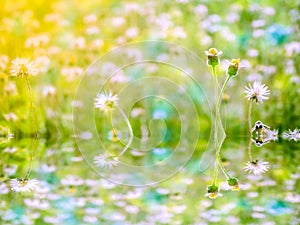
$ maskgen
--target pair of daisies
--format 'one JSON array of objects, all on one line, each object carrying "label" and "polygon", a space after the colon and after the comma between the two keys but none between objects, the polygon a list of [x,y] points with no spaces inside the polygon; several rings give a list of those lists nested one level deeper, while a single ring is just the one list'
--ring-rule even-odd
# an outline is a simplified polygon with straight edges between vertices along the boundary
[{"label": "pair of daisies", "polygon": [[[12,60],[12,64],[10,70],[10,75],[13,76],[22,78],[25,77],[31,76],[35,76],[40,72],[39,65],[34,61],[28,58],[14,58],[16,59]],[[11,179],[10,182],[11,190],[15,192],[29,192],[34,191],[38,188],[39,182],[37,179],[19,178],[15,178],[17,179]]]}]

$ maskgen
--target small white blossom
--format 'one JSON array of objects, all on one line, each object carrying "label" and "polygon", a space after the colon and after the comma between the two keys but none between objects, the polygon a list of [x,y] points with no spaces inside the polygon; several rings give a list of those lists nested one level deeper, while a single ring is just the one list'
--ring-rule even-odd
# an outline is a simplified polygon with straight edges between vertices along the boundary
[{"label": "small white blossom", "polygon": [[9,60],[8,56],[4,55],[0,55],[0,70],[5,70],[6,69],[9,62]]},{"label": "small white blossom", "polygon": [[79,76],[83,74],[83,69],[79,67],[67,67],[69,68],[63,68],[61,71],[61,73],[68,81],[72,81],[79,77]]},{"label": "small white blossom", "polygon": [[283,138],[286,139],[295,141],[299,141],[300,139],[300,130],[296,128],[297,129],[292,130],[294,131],[290,130],[283,132]]},{"label": "small white blossom", "polygon": [[107,153],[105,153],[94,157],[94,163],[99,167],[101,167],[105,169],[111,169],[113,167],[118,165],[119,163],[120,162],[116,159],[118,158]]},{"label": "small white blossom", "polygon": [[256,175],[267,172],[270,167],[269,164],[269,162],[265,162],[261,160],[254,160],[256,161],[251,161],[247,162],[245,167],[244,168],[245,171],[249,173],[254,173],[252,174]]},{"label": "small white blossom", "polygon": [[63,179],[61,180],[61,184],[64,186],[73,186],[71,187],[83,185],[84,183],[83,179],[80,178],[80,177],[69,175],[68,175]]},{"label": "small white blossom", "polygon": [[95,97],[95,101],[94,105],[96,109],[97,108],[101,111],[107,112],[108,111],[113,108],[114,105],[116,105],[119,98],[118,99],[117,95],[114,95],[110,92],[109,94],[104,94],[102,93],[97,95],[96,99]]},{"label": "small white blossom", "polygon": [[25,46],[26,48],[35,47],[35,48],[45,46],[47,43],[48,45],[49,40],[49,36],[45,34],[41,34],[33,37],[28,38],[25,43]]},{"label": "small white blossom", "polygon": [[276,129],[272,130],[268,130],[267,133],[267,139],[271,141],[277,141],[278,139],[278,130]]},{"label": "small white blossom", "polygon": [[16,178],[18,179],[11,179],[10,182],[11,190],[17,192],[28,192],[35,191],[38,187],[39,181],[36,179]]},{"label": "small white blossom", "polygon": [[34,76],[38,74],[39,72],[40,71],[36,62],[31,60],[28,58],[17,58],[12,61],[12,65],[10,71],[11,76],[21,77],[26,77],[30,75]]},{"label": "small white blossom", "polygon": [[296,55],[300,53],[300,42],[292,42],[285,45],[286,54],[289,56]]},{"label": "small white blossom", "polygon": [[263,103],[263,101],[269,99],[268,96],[270,94],[270,90],[268,88],[265,84],[261,84],[261,82],[257,81],[255,81],[253,85],[249,84],[248,88],[246,85],[245,89],[246,97],[249,101],[252,101],[258,103]]},{"label": "small white blossom", "polygon": [[42,92],[43,96],[47,97],[54,96],[56,94],[56,90],[54,86],[50,85],[46,85],[48,86],[44,86]]},{"label": "small white blossom", "polygon": [[3,194],[7,194],[9,191],[9,189],[8,189],[6,184],[4,182],[0,181],[0,195]]}]

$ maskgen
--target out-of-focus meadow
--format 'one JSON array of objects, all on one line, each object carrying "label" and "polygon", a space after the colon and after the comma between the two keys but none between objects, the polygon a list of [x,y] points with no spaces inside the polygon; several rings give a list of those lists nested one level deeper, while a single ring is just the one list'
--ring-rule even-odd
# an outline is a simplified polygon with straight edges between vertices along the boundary
[{"label": "out-of-focus meadow", "polygon": [[[184,0],[141,1],[101,0],[58,0],[46,1],[42,0],[16,1],[2,0],[0,10],[0,201],[0,224],[63,224],[67,225],[84,224],[142,225],[159,224],[262,224],[266,225],[285,224],[300,225],[300,168],[299,141],[282,139],[282,133],[289,129],[300,128],[300,37],[300,2],[293,0],[232,1]],[[128,43],[147,40],[157,40],[170,42],[189,49],[205,62],[204,50],[214,47],[223,51],[219,68],[219,79],[221,84],[225,79],[226,59],[240,58],[242,67],[238,76],[231,80],[225,92],[221,109],[227,137],[222,148],[222,161],[229,172],[239,179],[241,185],[239,193],[226,190],[226,179],[219,174],[222,198],[210,199],[204,196],[213,176],[213,165],[203,172],[199,172],[199,162],[211,134],[211,122],[207,115],[199,114],[202,135],[193,156],[179,173],[156,186],[144,187],[133,187],[114,184],[101,177],[86,164],[76,144],[73,132],[73,106],[82,104],[74,100],[75,93],[85,72],[92,63],[110,50]],[[125,161],[137,165],[147,165],[162,161],[170,155],[179,137],[176,132],[180,130],[172,105],[157,102],[153,109],[143,111],[143,104],[137,104],[129,120],[136,136],[142,137],[142,119],[149,120],[153,117],[165,118],[168,127],[165,141],[147,155],[134,151],[124,153]],[[278,139],[259,147],[253,145],[252,152],[255,157],[269,162],[270,170],[260,175],[249,174],[243,169],[248,160],[247,149],[249,139],[247,119],[248,102],[243,88],[254,81],[260,81],[268,86],[271,92],[269,99],[262,104],[253,105],[252,118],[253,123],[258,120],[279,131]],[[34,59],[40,71],[36,76],[25,77],[11,76],[12,61],[17,57]],[[25,177],[29,165],[30,154],[34,155],[30,177],[39,180],[39,187],[28,193],[19,193],[11,190],[11,179]],[[140,71],[127,69],[111,88],[125,85]],[[103,117],[96,128],[111,134]],[[189,97],[196,99],[204,97],[196,91]],[[33,120],[38,132],[38,139],[34,140]],[[27,81],[31,83],[32,99],[28,90]],[[168,57],[167,53],[158,48],[162,57]],[[173,79],[166,69],[162,69],[168,78]],[[116,144],[106,141],[107,148]],[[33,109],[31,113],[31,100],[33,100]],[[179,83],[181,78],[174,78]]]}]

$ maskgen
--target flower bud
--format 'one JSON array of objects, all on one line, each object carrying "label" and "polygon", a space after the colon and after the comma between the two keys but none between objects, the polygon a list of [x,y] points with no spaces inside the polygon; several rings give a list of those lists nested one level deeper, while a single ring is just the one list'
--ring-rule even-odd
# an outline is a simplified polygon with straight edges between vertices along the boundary
[{"label": "flower bud", "polygon": [[214,67],[220,64],[219,55],[223,54],[222,53],[222,51],[219,51],[215,48],[211,48],[207,51],[205,51],[205,53],[208,59],[207,60],[207,64],[210,66]]},{"label": "flower bud", "polygon": [[227,180],[227,182],[230,187],[232,191],[239,191],[240,189],[239,183],[237,178],[231,178]]},{"label": "flower bud", "polygon": [[222,196],[223,195],[219,192],[220,188],[218,186],[214,185],[209,185],[211,186],[207,186],[207,193],[204,195],[206,196],[210,198],[210,199],[214,199],[218,197],[218,196]]},{"label": "flower bud", "polygon": [[238,74],[239,67],[240,63],[240,59],[232,59],[229,65],[227,70],[227,74],[230,76],[237,76]]}]

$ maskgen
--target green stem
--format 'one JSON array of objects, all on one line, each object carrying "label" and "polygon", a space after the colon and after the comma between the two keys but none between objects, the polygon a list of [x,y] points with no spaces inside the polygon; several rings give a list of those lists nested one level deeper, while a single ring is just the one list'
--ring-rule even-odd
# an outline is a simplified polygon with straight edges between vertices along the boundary
[{"label": "green stem", "polygon": [[252,143],[252,123],[251,119],[252,105],[252,101],[250,101],[248,111],[248,124],[249,128],[250,138],[248,146],[248,153],[250,161],[252,162],[253,158],[252,157],[252,149],[251,151]]},{"label": "green stem", "polygon": [[228,83],[231,78],[231,76],[227,76],[227,77],[223,85],[219,94],[218,99],[216,105],[216,113],[218,109],[218,113],[217,116],[221,115],[220,114],[219,111],[222,100],[223,95]]},{"label": "green stem", "polygon": [[215,164],[214,173],[213,177],[212,186],[216,186],[217,182],[218,174],[218,166],[219,168],[218,163],[216,159]]},{"label": "green stem", "polygon": [[231,177],[223,165],[220,157],[220,154],[218,154],[217,157],[217,161],[223,173],[227,179],[230,179]]},{"label": "green stem", "polygon": [[[220,122],[222,127],[222,124],[220,114],[220,106],[222,101],[222,97],[224,92],[231,77],[232,76],[227,76],[227,77],[220,91],[217,102],[216,103],[216,127],[215,131],[216,133],[215,135],[216,139],[214,140],[218,141],[217,136],[218,128],[217,123]],[[231,178],[224,166],[223,165],[220,156],[221,146],[222,148],[221,144],[218,143],[217,145],[216,152],[216,161],[219,165],[222,171],[226,177],[227,179]],[[224,135],[226,135],[225,132]]]},{"label": "green stem", "polygon": [[[216,106],[215,111],[214,129],[214,139],[215,147],[216,151],[218,148],[218,135],[217,130],[218,132],[217,123],[217,118],[218,110]],[[214,84],[215,96],[215,100],[217,103],[218,95],[218,82],[216,70],[215,66],[213,66],[212,69],[212,71],[214,79]],[[218,173],[218,163],[216,159],[215,163],[215,167],[214,172],[212,185],[216,185],[217,181]]]},{"label": "green stem", "polygon": [[216,150],[218,146],[218,135],[217,137],[218,133],[217,131],[218,129],[217,125],[218,111],[217,103],[218,101],[218,92],[219,86],[217,77],[216,68],[214,67],[212,67],[212,70],[214,78],[214,82],[215,96],[215,100],[216,104],[215,108],[215,112],[214,129],[214,139]]},{"label": "green stem", "polygon": [[30,102],[30,116],[32,124],[33,134],[34,132],[34,138],[32,143],[30,147],[29,154],[30,154],[29,167],[26,174],[25,178],[29,178],[32,168],[33,160],[34,156],[34,152],[37,139],[37,132],[36,123],[34,115],[33,97],[32,92],[31,85],[29,80],[27,76],[26,78],[26,81],[29,94]]},{"label": "green stem", "polygon": [[110,116],[110,123],[112,127],[112,132],[113,138],[115,134],[116,135],[116,139],[119,141],[118,137],[117,136],[117,132],[113,125],[112,118],[112,114],[111,110],[109,110]]},{"label": "green stem", "polygon": [[212,67],[212,71],[214,78],[215,97],[216,99],[215,113],[214,130],[214,139],[216,151],[216,155],[215,168],[213,180],[213,185],[215,185],[217,181],[218,167],[220,166],[221,169],[225,176],[226,176],[229,180],[230,176],[223,165],[221,161],[220,156],[221,144],[219,143],[218,136],[218,130],[219,121],[221,124],[220,110],[220,106],[222,101],[222,97],[229,81],[231,77],[232,76],[227,76],[227,77],[220,91],[220,93],[218,93],[219,86],[215,67]]},{"label": "green stem", "polygon": [[127,118],[127,117],[121,108],[117,106],[117,107],[124,118],[129,130],[130,138],[124,149],[117,155],[117,158],[121,156],[127,151],[131,144],[133,140],[134,135],[133,132],[131,125],[128,119]]}]

